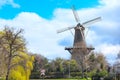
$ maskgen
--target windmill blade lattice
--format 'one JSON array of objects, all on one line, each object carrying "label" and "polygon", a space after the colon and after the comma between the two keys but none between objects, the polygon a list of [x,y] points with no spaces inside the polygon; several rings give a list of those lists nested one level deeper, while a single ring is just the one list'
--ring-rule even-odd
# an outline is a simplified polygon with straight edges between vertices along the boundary
[{"label": "windmill blade lattice", "polygon": [[57,31],[57,33],[59,33],[69,30],[75,28],[73,27],[68,27]]},{"label": "windmill blade lattice", "polygon": [[92,19],[81,24],[83,25],[87,25],[97,22],[101,20],[101,17],[97,17],[97,18]]},{"label": "windmill blade lattice", "polygon": [[79,22],[80,20],[78,15],[76,11],[75,12],[75,8],[76,7],[72,6],[72,9],[76,22]]}]

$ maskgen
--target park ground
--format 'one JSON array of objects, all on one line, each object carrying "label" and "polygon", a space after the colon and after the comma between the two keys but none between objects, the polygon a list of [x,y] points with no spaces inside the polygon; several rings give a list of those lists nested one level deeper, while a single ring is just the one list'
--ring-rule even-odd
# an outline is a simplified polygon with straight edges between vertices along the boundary
[{"label": "park ground", "polygon": [[[29,79],[32,80],[86,80],[88,79]],[[92,79],[90,79],[87,80],[91,80]]]}]

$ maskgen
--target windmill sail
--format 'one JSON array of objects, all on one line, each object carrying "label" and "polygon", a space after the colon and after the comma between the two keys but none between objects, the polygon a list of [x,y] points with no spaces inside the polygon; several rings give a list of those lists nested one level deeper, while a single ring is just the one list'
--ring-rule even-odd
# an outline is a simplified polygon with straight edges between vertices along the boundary
[{"label": "windmill sail", "polygon": [[76,7],[72,6],[72,9],[76,22],[79,22],[79,17],[76,11],[75,12],[75,8]]},{"label": "windmill sail", "polygon": [[88,21],[87,21],[81,24],[83,25],[87,25],[92,24],[101,20],[101,17],[98,17],[93,19]]},{"label": "windmill sail", "polygon": [[57,33],[59,33],[63,32],[67,30],[73,29],[75,27],[68,27],[57,31]]}]

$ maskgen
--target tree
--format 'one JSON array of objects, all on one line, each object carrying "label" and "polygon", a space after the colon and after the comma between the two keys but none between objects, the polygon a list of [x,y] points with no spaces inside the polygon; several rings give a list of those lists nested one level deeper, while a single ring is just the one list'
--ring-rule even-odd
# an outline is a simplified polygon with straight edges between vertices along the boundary
[{"label": "tree", "polygon": [[5,77],[6,69],[5,60],[5,56],[6,55],[2,54],[2,50],[0,50],[0,77]]},{"label": "tree", "polygon": [[99,69],[103,70],[107,68],[106,67],[108,64],[103,54],[102,53],[98,53],[92,52],[88,57],[88,62],[89,60],[88,64],[89,62],[89,66],[91,70],[95,69]]},{"label": "tree", "polygon": [[79,70],[78,67],[78,66],[77,62],[73,59],[71,59],[70,62],[70,70],[74,72],[75,71]]},{"label": "tree", "polygon": [[[7,80],[9,79],[11,75],[9,74],[15,71],[18,71],[19,73],[19,69],[16,68],[20,67],[22,68],[27,71],[25,72],[28,72],[28,67],[30,68],[29,70],[33,69],[32,68],[32,63],[33,59],[30,55],[29,57],[27,53],[26,55],[27,51],[25,45],[25,40],[21,34],[23,31],[22,29],[21,29],[17,31],[16,32],[13,28],[5,27],[3,31],[0,31],[0,48],[2,52],[2,55],[3,53],[5,59],[4,62],[5,60],[6,70],[6,80]],[[31,65],[30,67],[27,65]],[[27,78],[25,79],[27,80]]]},{"label": "tree", "polygon": [[88,63],[90,71],[94,70],[95,68],[96,70],[97,62],[96,58],[97,60],[96,55],[93,51],[88,57]]},{"label": "tree", "polygon": [[98,69],[103,70],[105,70],[108,64],[106,60],[104,55],[101,53],[97,53],[96,58],[97,65]]},{"label": "tree", "polygon": [[99,52],[100,53],[94,52],[92,52],[88,57],[88,67],[89,65],[88,70],[89,71],[88,74],[90,77],[95,76],[101,76],[102,77],[106,75],[107,73],[107,68],[106,68],[108,64],[103,54]]},{"label": "tree", "polygon": [[36,79],[36,78],[40,78],[40,70],[42,69],[46,69],[47,71],[48,62],[47,58],[46,58],[43,56],[39,54],[34,54],[34,58],[33,69],[31,73],[31,76],[29,77]]},{"label": "tree", "polygon": [[56,69],[56,72],[63,72],[63,67],[64,59],[60,58],[56,58],[53,62],[55,66],[54,65],[54,69]]},{"label": "tree", "polygon": [[[10,80],[29,80],[29,78],[31,71],[33,68],[33,63],[32,65],[34,58],[32,55],[23,53],[19,53],[23,56],[24,56],[24,59],[22,59],[19,57],[14,58],[12,61],[12,63],[16,64],[18,63],[20,64],[15,66],[10,70],[9,79]],[[25,63],[25,64],[24,65],[24,63]]]}]

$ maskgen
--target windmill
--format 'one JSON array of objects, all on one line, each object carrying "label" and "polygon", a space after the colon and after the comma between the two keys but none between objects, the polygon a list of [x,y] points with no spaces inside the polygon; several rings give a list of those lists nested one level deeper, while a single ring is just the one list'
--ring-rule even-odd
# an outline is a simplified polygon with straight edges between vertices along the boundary
[{"label": "windmill", "polygon": [[73,47],[66,47],[65,50],[68,50],[73,56],[74,54],[74,50],[77,49],[84,49],[82,48],[89,50],[89,51],[94,49],[95,48],[90,48],[86,46],[85,37],[84,31],[85,29],[84,25],[87,25],[101,20],[101,17],[98,17],[91,20],[85,22],[81,24],[77,13],[75,10],[74,6],[73,5],[72,9],[75,19],[77,23],[77,25],[73,27],[68,27],[57,31],[57,33],[59,33],[69,30],[74,29],[75,30],[74,41]]},{"label": "windmill", "polygon": [[94,49],[93,47],[87,47],[85,39],[85,33],[84,35],[85,27],[84,26],[98,21],[101,20],[101,17],[98,17],[85,22],[81,24],[78,16],[77,12],[76,12],[74,7],[72,7],[72,9],[75,19],[77,23],[77,25],[72,27],[68,27],[57,31],[57,33],[59,33],[69,30],[74,29],[75,31],[74,40],[73,47],[65,47],[65,50],[67,50],[71,53],[72,57],[72,58],[76,60],[78,64],[83,65],[81,66],[82,70],[82,74],[83,73],[84,67],[83,62],[84,64],[86,55],[88,55],[91,50],[95,50]]}]

